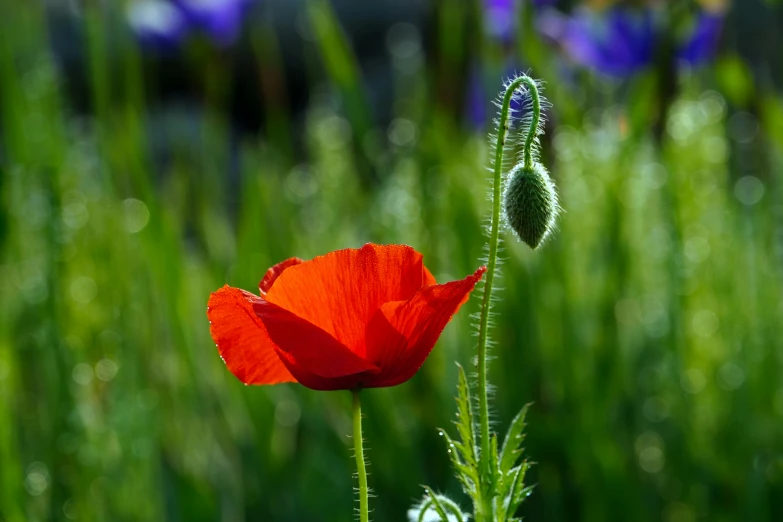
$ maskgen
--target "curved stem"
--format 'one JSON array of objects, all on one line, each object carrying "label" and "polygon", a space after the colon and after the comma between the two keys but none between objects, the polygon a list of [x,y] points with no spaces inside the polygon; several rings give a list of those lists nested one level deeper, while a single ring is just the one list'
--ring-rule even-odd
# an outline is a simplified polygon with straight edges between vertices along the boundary
[{"label": "curved stem", "polygon": [[[445,503],[442,501],[447,499],[441,499],[440,502],[442,510],[449,509],[454,515],[458,522],[465,522],[462,513],[458,507],[451,501]],[[436,506],[438,501],[436,498],[431,496],[421,507],[417,521],[420,522],[424,522],[425,518],[430,507]],[[440,516],[443,521],[443,515],[439,513]],[[446,518],[446,522],[448,522],[448,518]]]},{"label": "curved stem", "polygon": [[368,491],[363,446],[361,419],[360,390],[352,390],[353,402],[353,428],[354,450],[357,468],[357,472],[359,484],[360,518],[360,522],[369,522],[368,507]]},{"label": "curved stem", "polygon": [[[540,117],[540,101],[536,84],[531,78],[523,75],[514,80],[508,85],[503,100],[500,116],[494,163],[492,209],[488,262],[480,315],[478,347],[478,366],[481,451],[480,458],[484,477],[491,480],[490,465],[490,439],[486,363],[489,315],[498,254],[503,155],[510,126],[508,119],[509,108],[513,94],[523,83],[529,88],[533,102],[533,115],[524,146],[524,159],[526,167],[532,167],[532,147]],[[494,485],[485,499],[484,520],[494,521]]]},{"label": "curved stem", "polygon": [[537,133],[540,120],[541,104],[537,86],[533,80],[525,76],[521,78],[529,80],[525,82],[528,87],[533,106],[531,121],[526,137],[524,145],[524,165],[526,169],[532,168],[533,158],[533,143]]},{"label": "curved stem", "polygon": [[430,497],[421,507],[421,508],[417,522],[424,522],[427,514],[428,509],[433,505],[433,501]]},{"label": "curved stem", "polygon": [[457,521],[458,522],[464,522],[463,514],[456,504],[449,499],[444,498],[440,500],[442,505],[447,509],[452,512]]}]

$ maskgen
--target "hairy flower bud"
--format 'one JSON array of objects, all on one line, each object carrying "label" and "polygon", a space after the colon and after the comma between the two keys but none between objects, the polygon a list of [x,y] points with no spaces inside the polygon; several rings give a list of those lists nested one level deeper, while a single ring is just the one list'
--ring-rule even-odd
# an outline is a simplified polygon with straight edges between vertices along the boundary
[{"label": "hairy flower bud", "polygon": [[524,163],[517,164],[509,175],[504,194],[504,205],[507,224],[516,232],[520,239],[534,249],[543,241],[552,230],[559,210],[559,206],[555,187],[544,166],[537,162],[533,162],[531,168],[525,168]]}]

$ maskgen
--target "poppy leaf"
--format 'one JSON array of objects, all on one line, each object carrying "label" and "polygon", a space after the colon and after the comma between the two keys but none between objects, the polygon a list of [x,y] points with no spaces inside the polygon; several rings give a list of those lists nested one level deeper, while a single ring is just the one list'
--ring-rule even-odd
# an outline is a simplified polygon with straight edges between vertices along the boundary
[{"label": "poppy leaf", "polygon": [[469,387],[466,375],[461,365],[458,365],[459,376],[458,380],[457,411],[457,419],[455,422],[461,441],[461,445],[464,449],[463,456],[466,463],[471,466],[476,467],[478,461],[477,456],[475,434],[475,426]]},{"label": "poppy leaf", "polygon": [[504,475],[508,474],[515,465],[518,458],[522,452],[521,445],[524,439],[525,418],[530,404],[526,404],[514,418],[507,432],[501,451],[499,465],[500,472]]}]

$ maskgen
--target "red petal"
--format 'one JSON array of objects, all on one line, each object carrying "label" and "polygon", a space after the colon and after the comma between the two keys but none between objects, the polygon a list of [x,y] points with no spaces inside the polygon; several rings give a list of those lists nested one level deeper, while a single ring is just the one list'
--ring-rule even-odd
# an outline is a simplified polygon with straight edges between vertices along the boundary
[{"label": "red petal", "polygon": [[262,322],[253,311],[253,306],[264,299],[247,292],[227,285],[210,295],[207,312],[210,323],[210,332],[227,367],[239,380],[246,384],[272,384],[296,381],[275,352],[274,346],[268,336]]},{"label": "red petal", "polygon": [[423,288],[408,300],[387,303],[383,305],[373,317],[367,328],[367,358],[381,368],[381,373],[366,382],[365,387],[393,386],[409,380],[419,369],[431,351],[447,323],[465,301],[486,270],[484,266],[463,280],[449,282],[442,285],[428,286]]},{"label": "red petal", "polygon": [[300,258],[294,257],[285,260],[269,268],[265,275],[259,284],[260,295],[264,297],[276,280],[282,273],[283,271],[292,266],[294,266],[303,262]]},{"label": "red petal", "polygon": [[272,303],[262,300],[254,304],[254,311],[262,321],[270,337],[276,346],[279,357],[300,383],[310,388],[322,390],[349,389],[358,387],[371,375],[378,373],[379,368],[355,354],[329,334],[317,326]]},{"label": "red petal", "polygon": [[266,297],[267,301],[274,303],[322,329],[359,356],[365,356],[365,333],[367,322],[383,303],[408,299],[427,282],[435,281],[422,265],[422,256],[411,247],[398,245],[386,246],[368,244],[360,249],[348,249],[336,251],[287,269],[279,278]]}]

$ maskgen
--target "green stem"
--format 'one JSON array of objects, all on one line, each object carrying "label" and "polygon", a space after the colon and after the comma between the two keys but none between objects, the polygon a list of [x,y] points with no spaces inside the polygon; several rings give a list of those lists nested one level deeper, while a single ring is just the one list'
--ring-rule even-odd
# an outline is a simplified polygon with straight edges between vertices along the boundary
[{"label": "green stem", "polygon": [[523,75],[524,83],[528,86],[533,106],[532,117],[524,145],[524,165],[526,169],[531,169],[533,162],[533,143],[535,139],[540,119],[541,106],[538,88],[533,80]]},{"label": "green stem", "polygon": [[363,446],[361,418],[360,390],[351,390],[353,398],[353,429],[354,449],[356,461],[359,484],[360,518],[360,522],[369,522],[368,507],[368,491]]},{"label": "green stem", "polygon": [[[514,80],[508,85],[503,100],[500,116],[494,164],[493,187],[493,201],[487,270],[480,314],[478,352],[479,405],[480,413],[481,447],[480,461],[484,477],[491,480],[490,465],[490,439],[486,360],[487,356],[488,327],[492,293],[497,263],[499,240],[499,229],[501,205],[502,171],[504,150],[510,127],[508,116],[511,100],[515,91],[524,83],[528,88],[533,102],[533,115],[524,146],[524,159],[526,168],[532,167],[532,148],[540,117],[540,100],[536,84],[531,78],[523,75]],[[484,519],[490,522],[494,522],[494,485],[484,500]]]}]

